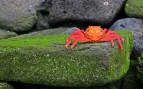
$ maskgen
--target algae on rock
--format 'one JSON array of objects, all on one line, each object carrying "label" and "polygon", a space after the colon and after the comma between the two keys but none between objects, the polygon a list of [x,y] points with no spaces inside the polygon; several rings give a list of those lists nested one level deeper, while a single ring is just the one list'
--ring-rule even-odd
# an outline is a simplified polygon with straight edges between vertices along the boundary
[{"label": "algae on rock", "polygon": [[77,87],[81,87],[98,86],[106,84],[120,79],[125,75],[129,68],[130,60],[130,56],[133,46],[133,36],[132,32],[128,31],[118,31],[116,32],[125,38],[123,44],[124,49],[121,52],[115,40],[115,47],[111,46],[110,42],[98,43],[88,43],[78,44],[72,51],[71,48],[66,49],[65,46],[64,46],[69,35],[65,34],[66,35],[57,35],[41,36],[33,37],[17,38],[13,38],[5,40],[1,40],[0,45],[0,80],[7,81],[15,81],[24,83],[37,84],[41,84],[51,86]]},{"label": "algae on rock", "polygon": [[0,85],[0,89],[14,89],[12,86],[6,83],[2,83],[1,81]]},{"label": "algae on rock", "polygon": [[125,6],[125,11],[128,16],[133,17],[138,17],[142,18],[143,16],[143,0],[127,0],[127,2]]}]

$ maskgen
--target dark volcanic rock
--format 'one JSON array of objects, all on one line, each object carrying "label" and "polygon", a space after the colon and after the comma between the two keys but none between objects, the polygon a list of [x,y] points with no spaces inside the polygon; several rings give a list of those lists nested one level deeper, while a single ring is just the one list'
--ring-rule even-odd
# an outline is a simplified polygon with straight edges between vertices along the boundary
[{"label": "dark volcanic rock", "polygon": [[42,0],[0,0],[0,28],[4,28],[12,31],[26,31],[31,29],[36,22],[37,17],[36,14],[36,7],[38,7],[41,3],[42,2],[44,1]]},{"label": "dark volcanic rock", "polygon": [[143,42],[143,19],[130,18],[127,18],[119,20],[112,25],[109,29],[114,30],[129,30],[134,32],[134,56],[138,56],[142,53],[140,52],[143,52],[143,44],[142,46]]},{"label": "dark volcanic rock", "polygon": [[53,24],[64,21],[71,21],[75,22],[80,21],[91,23],[89,22],[95,23],[107,25],[107,24],[112,22],[115,17],[116,17],[118,12],[119,12],[121,8],[124,3],[125,0],[47,0],[47,4],[45,6],[48,8],[46,9],[49,13],[48,18],[48,22],[49,24]]}]

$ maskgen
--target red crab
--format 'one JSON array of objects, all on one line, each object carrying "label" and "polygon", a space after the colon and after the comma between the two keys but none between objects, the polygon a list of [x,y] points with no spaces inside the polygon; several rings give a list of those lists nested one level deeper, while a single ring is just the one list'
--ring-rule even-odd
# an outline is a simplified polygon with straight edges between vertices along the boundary
[{"label": "red crab", "polygon": [[66,48],[71,44],[72,40],[76,40],[75,41],[71,46],[71,48],[74,48],[77,43],[80,42],[82,43],[87,42],[105,42],[110,41],[111,45],[114,46],[114,41],[112,40],[117,40],[118,45],[121,51],[122,49],[123,51],[123,47],[121,41],[125,40],[116,33],[116,32],[105,29],[104,30],[99,26],[89,26],[89,27],[86,31],[82,30],[77,30],[73,32],[71,36],[67,39],[67,42],[65,46]]}]

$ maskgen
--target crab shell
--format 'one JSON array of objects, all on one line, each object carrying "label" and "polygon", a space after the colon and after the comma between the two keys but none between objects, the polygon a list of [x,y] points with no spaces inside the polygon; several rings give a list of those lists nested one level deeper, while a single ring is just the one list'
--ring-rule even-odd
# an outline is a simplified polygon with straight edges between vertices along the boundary
[{"label": "crab shell", "polygon": [[99,26],[89,26],[89,27],[86,31],[82,30],[77,30],[73,32],[71,36],[67,39],[66,48],[69,46],[73,39],[74,40],[76,41],[72,44],[71,48],[74,48],[77,43],[79,42],[83,43],[88,42],[106,42],[110,41],[111,45],[114,46],[114,40],[117,40],[118,45],[121,51],[122,49],[123,51],[123,47],[121,41],[125,40],[116,33],[116,32],[105,29],[104,30]]}]

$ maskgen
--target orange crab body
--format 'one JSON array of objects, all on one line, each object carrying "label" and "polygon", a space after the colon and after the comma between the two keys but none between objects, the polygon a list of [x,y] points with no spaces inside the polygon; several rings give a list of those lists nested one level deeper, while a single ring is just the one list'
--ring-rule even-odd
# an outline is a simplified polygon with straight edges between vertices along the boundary
[{"label": "orange crab body", "polygon": [[116,33],[116,32],[105,29],[104,30],[99,26],[89,26],[89,27],[86,31],[82,30],[77,30],[73,32],[71,36],[67,39],[66,48],[71,44],[72,40],[74,40],[76,41],[72,44],[71,48],[74,48],[78,42],[84,43],[85,42],[105,42],[110,41],[111,45],[114,46],[114,40],[117,40],[118,45],[121,51],[122,49],[123,51],[123,47],[121,41],[125,40]]}]

